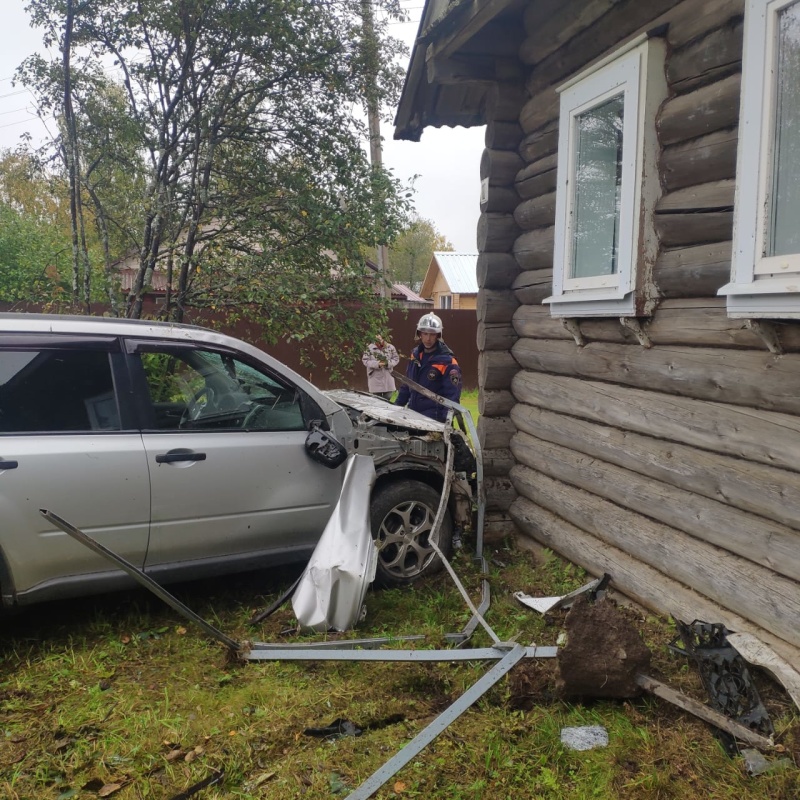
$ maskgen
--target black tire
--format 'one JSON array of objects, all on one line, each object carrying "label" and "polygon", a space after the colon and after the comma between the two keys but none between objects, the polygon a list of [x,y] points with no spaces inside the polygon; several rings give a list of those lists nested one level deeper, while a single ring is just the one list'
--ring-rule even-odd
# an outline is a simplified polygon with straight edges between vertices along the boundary
[{"label": "black tire", "polygon": [[[440,501],[441,494],[425,483],[412,479],[401,479],[383,485],[374,492],[371,504],[371,525],[373,537],[380,548],[375,583],[385,588],[408,586],[422,576],[436,573],[443,565],[428,543],[428,535],[433,525]],[[453,524],[450,512],[446,509],[436,543],[444,555],[449,558],[451,553]]]}]

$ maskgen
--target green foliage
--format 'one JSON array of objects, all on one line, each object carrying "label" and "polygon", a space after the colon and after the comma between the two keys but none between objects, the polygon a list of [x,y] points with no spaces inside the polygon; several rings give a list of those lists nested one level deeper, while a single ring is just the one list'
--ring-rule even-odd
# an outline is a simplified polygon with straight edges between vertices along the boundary
[{"label": "green foliage", "polygon": [[454,251],[453,245],[438,231],[432,221],[415,216],[410,222],[396,237],[389,248],[389,270],[394,282],[403,284],[415,291],[419,290],[431,260],[434,251]]},{"label": "green foliage", "polygon": [[[401,76],[395,58],[401,45],[387,36],[387,24],[402,13],[395,0],[380,0],[374,16],[375,41],[364,42],[361,0],[275,0],[266,14],[262,0],[186,0],[180,3],[144,0],[133,5],[112,0],[75,4],[71,40],[65,33],[63,0],[31,0],[28,9],[47,42],[71,53],[71,85],[83,185],[103,249],[108,277],[113,260],[127,250],[136,254],[135,288],[126,299],[125,314],[141,316],[143,298],[157,271],[166,276],[168,292],[159,315],[181,320],[187,307],[229,308],[267,324],[275,338],[285,333],[304,341],[324,330],[326,343],[347,341],[354,304],[370,299],[359,323],[376,317],[370,279],[359,265],[359,252],[391,239],[402,228],[409,197],[391,175],[370,165],[363,148],[366,132],[360,112],[367,89],[378,102],[391,102],[399,90]],[[38,95],[42,108],[60,117],[64,113],[62,65],[33,58],[24,63],[20,76]],[[122,79],[109,79],[106,68],[112,58]],[[64,135],[53,146],[64,152]]]}]

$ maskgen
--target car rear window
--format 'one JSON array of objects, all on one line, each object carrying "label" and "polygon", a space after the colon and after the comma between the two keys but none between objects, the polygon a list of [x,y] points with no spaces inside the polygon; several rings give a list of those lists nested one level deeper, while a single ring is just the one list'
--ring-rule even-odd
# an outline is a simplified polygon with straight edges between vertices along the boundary
[{"label": "car rear window", "polygon": [[115,395],[109,353],[95,350],[45,349],[0,349],[0,433],[29,433],[100,431],[120,431],[120,417]]}]

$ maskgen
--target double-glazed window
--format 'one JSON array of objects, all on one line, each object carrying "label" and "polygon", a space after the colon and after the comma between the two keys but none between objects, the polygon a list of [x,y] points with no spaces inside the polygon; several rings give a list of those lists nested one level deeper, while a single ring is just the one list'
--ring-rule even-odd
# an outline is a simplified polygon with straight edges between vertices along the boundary
[{"label": "double-glazed window", "polygon": [[728,311],[735,316],[800,316],[800,156],[800,0],[746,0],[743,72],[731,282],[719,291],[728,296]]},{"label": "double-glazed window", "polygon": [[0,348],[0,433],[60,433],[114,431],[120,429],[120,416],[115,394],[109,352],[97,349],[41,348]]},{"label": "double-glazed window", "polygon": [[641,295],[657,250],[652,217],[659,190],[656,156],[655,110],[666,95],[663,41],[643,37],[561,86],[553,289],[553,295],[545,300],[555,316],[631,315],[642,311]]},{"label": "double-glazed window", "polygon": [[452,309],[452,299],[453,299],[451,294],[443,294],[439,296],[439,309]]}]

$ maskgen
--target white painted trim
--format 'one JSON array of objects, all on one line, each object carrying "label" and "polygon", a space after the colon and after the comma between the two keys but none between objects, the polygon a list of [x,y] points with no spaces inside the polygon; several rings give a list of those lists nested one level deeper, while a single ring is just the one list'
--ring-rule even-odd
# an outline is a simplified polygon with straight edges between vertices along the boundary
[{"label": "white painted trim", "polygon": [[556,88],[557,93],[561,93],[594,74],[606,66],[647,41],[649,37],[646,32],[635,37],[629,42],[622,46],[612,53],[602,58],[576,75],[572,77]]},{"label": "white painted trim", "polygon": [[775,70],[778,13],[800,0],[747,0],[745,11],[742,89],[741,93],[736,195],[735,201],[731,275],[731,282],[720,289],[717,293],[728,297],[728,310],[731,315],[772,316],[783,314],[791,317],[800,312],[799,281],[782,278],[791,273],[800,273],[800,254],[772,257],[765,256],[768,220],[767,212],[773,164],[776,87]]}]

